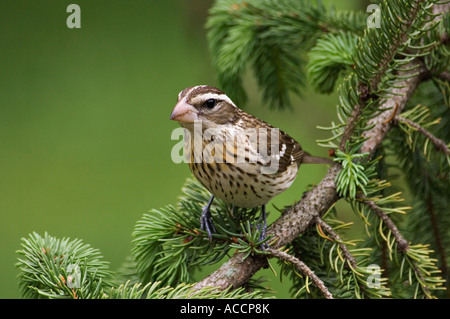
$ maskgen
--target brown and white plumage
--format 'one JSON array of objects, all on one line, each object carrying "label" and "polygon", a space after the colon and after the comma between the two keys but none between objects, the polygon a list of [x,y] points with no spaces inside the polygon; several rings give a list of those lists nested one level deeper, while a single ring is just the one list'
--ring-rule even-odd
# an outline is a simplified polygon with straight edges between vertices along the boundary
[{"label": "brown and white plumage", "polygon": [[[187,88],[179,93],[177,103],[171,115],[171,119],[179,122],[188,132],[185,136],[185,153],[189,158],[189,167],[196,178],[215,196],[238,207],[252,208],[264,205],[274,197],[289,188],[296,178],[299,166],[302,162],[315,163],[330,163],[327,159],[313,157],[303,151],[299,143],[282,131],[238,108],[224,92],[211,86],[202,85]],[[212,199],[207,208],[208,212]],[[199,132],[202,136],[198,138]]]}]

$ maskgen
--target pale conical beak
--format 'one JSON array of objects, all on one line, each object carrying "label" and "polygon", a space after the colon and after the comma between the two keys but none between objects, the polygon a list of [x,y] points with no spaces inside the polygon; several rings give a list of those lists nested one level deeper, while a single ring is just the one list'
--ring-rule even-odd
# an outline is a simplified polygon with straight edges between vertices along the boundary
[{"label": "pale conical beak", "polygon": [[198,119],[196,110],[192,105],[188,104],[182,100],[181,101],[177,103],[172,112],[170,119],[173,120],[183,123],[192,123],[196,120]]}]

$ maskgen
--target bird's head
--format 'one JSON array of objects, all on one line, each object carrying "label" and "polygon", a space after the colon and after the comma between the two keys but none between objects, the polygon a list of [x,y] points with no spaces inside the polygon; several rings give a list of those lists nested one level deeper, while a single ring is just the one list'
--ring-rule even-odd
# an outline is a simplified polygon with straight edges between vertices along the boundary
[{"label": "bird's head", "polygon": [[177,121],[184,127],[189,128],[195,123],[193,122],[201,121],[203,129],[219,127],[221,125],[232,125],[236,120],[238,109],[228,96],[225,93],[218,89],[207,85],[202,85],[191,87],[185,89],[178,94],[178,100],[169,119]]}]

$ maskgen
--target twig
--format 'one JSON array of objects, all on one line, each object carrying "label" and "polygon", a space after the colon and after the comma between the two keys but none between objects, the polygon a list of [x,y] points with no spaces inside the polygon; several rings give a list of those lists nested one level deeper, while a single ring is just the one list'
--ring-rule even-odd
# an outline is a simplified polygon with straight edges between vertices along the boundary
[{"label": "twig", "polygon": [[[345,152],[345,146],[347,142],[348,141],[349,141],[353,133],[359,118],[360,118],[364,104],[365,103],[361,100],[360,99],[360,103],[356,104],[354,108],[351,115],[349,117],[347,123],[347,125],[342,136],[339,148],[340,151]],[[365,86],[363,90],[364,90],[368,89]],[[360,93],[361,91],[361,86],[360,88]]]},{"label": "twig", "polygon": [[339,247],[343,253],[345,258],[350,264],[353,269],[357,268],[356,260],[352,254],[351,254],[346,245],[341,242],[343,242],[339,235],[335,232],[331,226],[327,224],[324,220],[317,216],[316,218],[315,216],[315,222],[319,225],[330,235],[332,239],[338,243]]},{"label": "twig", "polygon": [[[405,257],[407,256],[406,252],[408,251],[409,247],[409,243],[398,230],[395,224],[381,208],[372,201],[364,198],[364,196],[358,196],[372,211],[376,213],[385,224],[387,228],[391,231],[397,244],[397,250],[405,255]],[[412,261],[412,267],[418,278],[422,288],[426,296],[431,297],[431,293],[428,287],[424,284],[425,280],[423,274],[423,270],[417,266],[415,261]]]},{"label": "twig", "polygon": [[426,137],[435,145],[438,150],[442,152],[446,155],[449,156],[450,154],[450,150],[445,142],[435,136],[430,132],[418,124],[406,118],[398,116],[396,116],[395,119],[400,122],[404,123],[411,127],[415,129]]},{"label": "twig", "polygon": [[[332,239],[338,243],[339,247],[343,253],[344,257],[344,258],[350,265],[351,269],[356,269],[357,267],[357,263],[355,258],[350,252],[346,245],[343,242],[343,241],[339,235],[335,232],[331,226],[327,224],[324,220],[319,217],[315,218],[316,223],[322,227],[331,237]],[[366,290],[366,286],[365,286],[360,282],[358,280],[358,284],[361,290],[364,291]]]},{"label": "twig", "polygon": [[319,277],[303,262],[297,258],[283,251],[271,248],[265,250],[273,256],[288,262],[296,266],[299,271],[310,278],[315,285],[327,299],[333,299],[332,295]]},{"label": "twig", "polygon": [[377,214],[379,218],[383,221],[387,228],[390,230],[394,237],[397,244],[398,252],[405,252],[410,247],[408,242],[399,231],[397,227],[393,221],[389,217],[376,203],[368,199],[362,195],[357,197],[362,200],[362,202],[368,206],[373,212]]}]

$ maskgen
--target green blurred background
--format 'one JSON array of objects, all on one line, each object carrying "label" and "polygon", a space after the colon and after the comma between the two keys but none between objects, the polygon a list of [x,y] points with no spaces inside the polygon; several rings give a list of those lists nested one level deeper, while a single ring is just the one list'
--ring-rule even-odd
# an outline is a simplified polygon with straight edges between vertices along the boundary
[{"label": "green blurred background", "polygon": [[[0,298],[16,298],[21,296],[17,286],[15,265],[21,238],[34,231],[42,234],[46,231],[53,236],[79,238],[101,251],[113,270],[119,268],[131,249],[131,232],[136,221],[151,208],[157,208],[176,201],[183,183],[190,174],[187,164],[173,164],[170,156],[172,147],[178,142],[170,139],[172,130],[179,126],[168,119],[180,90],[196,84],[217,84],[206,42],[204,25],[211,0],[124,1],[0,0],[0,286]],[[317,146],[315,140],[329,135],[318,130],[315,125],[328,125],[335,117],[335,96],[320,96],[306,90],[303,99],[295,99],[293,111],[276,112],[261,104],[261,97],[249,72],[246,83],[250,99],[248,105],[241,107],[291,134],[311,153],[326,156],[326,150]],[[271,202],[280,208],[297,200],[308,185],[318,182],[327,170],[323,166],[307,166],[300,169],[300,176],[290,189]],[[66,25],[67,5],[77,3],[81,9],[81,29],[69,29]],[[269,277],[271,287],[281,291],[277,297],[288,297],[288,285],[283,284],[268,270],[260,274]],[[358,1],[333,1],[338,8],[351,8]],[[269,205],[271,221],[280,215]],[[197,274],[199,279],[218,265]]]}]

